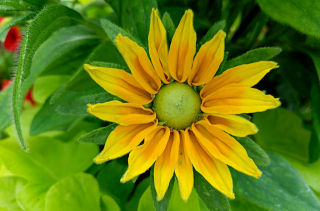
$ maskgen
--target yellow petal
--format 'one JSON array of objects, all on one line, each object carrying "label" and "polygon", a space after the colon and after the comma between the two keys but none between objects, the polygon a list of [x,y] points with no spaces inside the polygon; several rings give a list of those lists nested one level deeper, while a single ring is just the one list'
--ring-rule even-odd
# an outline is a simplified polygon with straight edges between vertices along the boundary
[{"label": "yellow petal", "polygon": [[170,46],[168,62],[169,62],[169,70],[171,75],[176,81],[181,82],[185,82],[190,73],[193,61],[194,56],[196,51],[196,33],[193,27],[193,13],[191,10],[187,10],[181,20],[178,26],[174,35]]},{"label": "yellow petal", "polygon": [[149,53],[155,70],[158,75],[164,83],[169,84],[171,79],[171,76],[169,72],[168,65],[168,55],[167,36],[166,31],[158,14],[158,10],[152,9],[150,27],[149,35],[148,37]]},{"label": "yellow petal", "polygon": [[258,128],[252,123],[246,119],[240,116],[234,115],[211,114],[210,114],[205,114],[205,120],[210,124],[232,135],[239,137],[245,137],[245,136],[254,134],[258,132]]},{"label": "yellow petal", "polygon": [[257,178],[261,176],[261,173],[251,158],[249,158],[246,151],[241,144],[229,135],[217,128],[209,124],[203,120],[192,125],[192,129],[197,139],[206,151],[216,158],[225,163],[231,166],[237,170],[244,173]]},{"label": "yellow petal", "polygon": [[108,92],[113,95],[115,95],[124,100],[131,103],[147,104],[153,101],[153,99],[151,94],[144,90],[131,74],[128,73],[123,70],[111,68],[97,67],[92,66],[87,64],[84,65],[86,71],[88,72],[92,79]]},{"label": "yellow petal", "polygon": [[209,83],[205,85],[203,89],[201,90],[200,95],[203,98],[223,87],[235,83],[240,84],[243,86],[251,87],[257,84],[270,70],[278,67],[276,62],[261,61],[263,62],[258,62],[249,64],[241,65],[227,70],[220,75],[213,78]]},{"label": "yellow petal", "polygon": [[117,123],[121,125],[126,126],[136,124],[141,124],[148,123],[154,121],[156,117],[156,113],[149,109],[143,107],[142,105],[134,103],[123,103],[119,101],[109,101],[111,102],[101,103],[93,105],[88,104],[88,112],[93,115],[103,120]]},{"label": "yellow petal", "polygon": [[162,126],[158,126],[148,134],[145,138],[144,144],[133,149],[129,156],[128,163],[128,169],[121,179],[121,182],[126,182],[143,173],[149,169],[160,155],[162,154],[166,147],[170,134],[170,128]]},{"label": "yellow petal", "polygon": [[120,157],[130,152],[134,148],[141,143],[144,138],[152,129],[156,128],[158,121],[152,123],[133,125],[127,126],[123,126],[119,125],[111,132],[107,140],[103,150],[94,160],[98,164]]},{"label": "yellow petal", "polygon": [[175,173],[177,177],[178,180],[181,197],[186,203],[192,191],[194,181],[193,172],[193,168],[190,159],[187,154],[187,152],[185,148],[185,131],[179,130],[180,137],[179,154],[178,161],[175,166]]},{"label": "yellow petal", "polygon": [[248,87],[240,87],[232,84],[222,88],[208,96],[203,99],[201,106],[202,111],[206,113],[227,114],[233,114],[250,113],[259,112],[278,107],[280,104],[279,99],[274,97],[270,95],[266,95],[262,92],[256,89]]},{"label": "yellow petal", "polygon": [[213,77],[216,73],[220,65],[224,58],[225,40],[226,34],[221,29],[211,40],[202,45],[194,60],[193,66],[187,83],[191,86],[197,86],[205,84],[209,82]]},{"label": "yellow petal", "polygon": [[154,168],[154,179],[155,187],[157,194],[157,200],[160,201],[164,196],[168,188],[171,179],[174,173],[174,169],[176,164],[178,160],[179,148],[179,135],[178,131],[174,130],[170,133],[170,137],[166,147],[163,153],[159,157],[156,161]]},{"label": "yellow petal", "polygon": [[160,90],[161,82],[150,61],[145,50],[136,43],[127,37],[123,37],[120,33],[116,38],[115,42],[119,50],[126,62],[132,73],[134,77],[143,88],[151,94],[155,94]]},{"label": "yellow petal", "polygon": [[201,146],[192,131],[186,128],[185,135],[185,144],[186,142],[185,148],[192,163],[195,169],[215,188],[224,194],[228,197],[234,199],[234,194],[232,188],[233,184],[231,175],[227,165],[212,156],[205,151]]}]

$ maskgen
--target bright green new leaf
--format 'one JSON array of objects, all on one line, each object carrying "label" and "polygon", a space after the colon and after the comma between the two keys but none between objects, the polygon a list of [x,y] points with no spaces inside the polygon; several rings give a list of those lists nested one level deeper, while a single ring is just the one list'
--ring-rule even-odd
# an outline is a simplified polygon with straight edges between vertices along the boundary
[{"label": "bright green new leaf", "polygon": [[5,177],[0,177],[0,210],[9,210],[22,211],[22,208],[20,207],[16,197],[17,193],[27,184],[27,180],[21,177],[15,176],[3,176]]},{"label": "bright green new leaf", "polygon": [[96,130],[92,131],[89,133],[83,135],[77,140],[81,142],[94,143],[100,145],[104,145],[107,139],[110,134],[115,128],[118,125],[114,123],[104,127],[102,127]]},{"label": "bright green new leaf", "polygon": [[107,195],[102,195],[101,198],[101,211],[121,211],[120,207],[118,205],[113,198]]},{"label": "bright green new leaf", "polygon": [[280,23],[288,25],[308,35],[314,36],[320,38],[320,24],[319,26],[320,18],[318,12],[320,8],[320,2],[313,0],[305,0],[301,1],[297,0],[280,0],[282,1],[274,0],[256,0],[262,10],[268,15]]},{"label": "bright green new leaf", "polygon": [[18,193],[18,199],[27,210],[38,211],[43,211],[45,204],[45,197],[47,192],[51,186],[60,180],[76,173],[81,172],[88,168],[92,163],[93,158],[97,155],[98,151],[96,145],[86,144],[75,141],[75,140],[64,143],[59,140],[43,136],[44,137],[35,137],[28,139],[30,150],[28,153],[23,151],[13,137],[0,142],[0,160],[10,172],[19,176],[23,177],[29,181],[28,185]]},{"label": "bright green new leaf", "polygon": [[258,179],[246,175],[236,171],[232,170],[232,174],[234,183],[234,190],[237,197],[239,195],[247,200],[268,210],[299,210],[318,211],[320,206],[320,202],[310,188],[299,174],[290,164],[280,157],[273,153],[268,153],[271,162],[269,166],[260,166],[260,169],[264,174]]},{"label": "bright green new leaf", "polygon": [[222,72],[228,69],[244,64],[248,64],[261,61],[267,61],[279,54],[282,51],[281,48],[275,47],[266,47],[262,48],[259,48],[249,51],[246,53],[240,56],[233,59],[227,61],[224,66]]},{"label": "bright green new leaf", "polygon": [[24,85],[24,83],[31,73],[31,69],[32,61],[33,57],[40,45],[50,37],[52,33],[64,27],[71,26],[81,23],[91,29],[96,30],[98,33],[103,34],[100,27],[95,24],[90,22],[83,18],[80,14],[73,10],[64,6],[60,5],[50,5],[42,10],[33,20],[29,26],[27,31],[24,37],[21,49],[20,54],[19,62],[13,89],[12,105],[13,109],[13,117],[18,137],[22,148],[26,149],[24,138],[22,132],[20,118],[23,103],[23,99],[31,86],[31,84],[25,83],[29,85]]},{"label": "bright green new leaf", "polygon": [[12,85],[5,90],[0,92],[0,131],[2,131],[7,127],[10,125],[11,121],[10,114],[11,110],[10,105],[10,95],[12,87]]},{"label": "bright green new leaf", "polygon": [[311,134],[311,132],[305,129],[302,124],[302,119],[298,116],[286,109],[279,107],[279,108],[260,113],[255,113],[253,117],[253,121],[257,126],[259,128],[259,132],[254,135],[257,142],[262,148],[284,154],[298,159],[305,162],[309,161],[309,145]]},{"label": "bright green new leaf", "polygon": [[203,176],[196,171],[194,171],[194,187],[197,192],[199,196],[210,211],[231,211],[230,206],[227,197],[213,187],[212,186],[209,182],[204,179]]},{"label": "bright green new leaf", "polygon": [[154,179],[154,166],[152,166],[150,172],[150,186],[152,198],[153,204],[155,208],[156,211],[167,211],[169,207],[171,198],[172,191],[174,186],[175,178],[175,176],[172,177],[167,190],[162,200],[160,201],[157,200],[157,193],[155,188]]},{"label": "bright green new leaf", "polygon": [[[84,210],[89,211],[100,211],[100,197],[99,186],[96,180],[92,175],[81,172],[63,179],[54,184],[49,190],[46,197],[45,211],[56,211],[58,210],[65,211],[63,210],[74,211]],[[109,204],[106,200],[107,205]]]},{"label": "bright green new leaf", "polygon": [[257,144],[250,138],[248,137],[234,137],[245,149],[248,154],[249,157],[254,161],[256,165],[259,165],[266,166],[270,164],[270,160],[266,152]]},{"label": "bright green new leaf", "polygon": [[142,196],[145,191],[149,186],[150,184],[150,179],[148,178],[146,178],[139,183],[138,184],[129,200],[125,205],[125,209],[123,210],[129,211],[134,210],[138,210],[139,200]]}]

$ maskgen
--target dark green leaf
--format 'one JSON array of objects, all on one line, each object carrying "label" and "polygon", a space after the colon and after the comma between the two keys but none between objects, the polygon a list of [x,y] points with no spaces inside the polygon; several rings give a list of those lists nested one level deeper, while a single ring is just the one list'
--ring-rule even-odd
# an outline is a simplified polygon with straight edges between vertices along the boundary
[{"label": "dark green leaf", "polygon": [[248,64],[261,61],[267,61],[279,54],[282,51],[281,48],[275,47],[263,47],[265,48],[260,48],[249,51],[246,53],[240,56],[230,60],[226,62],[226,63],[223,68],[223,70],[222,72],[228,69],[244,64]]},{"label": "dark green leaf", "polygon": [[100,128],[89,133],[82,135],[78,140],[78,141],[83,142],[94,143],[100,145],[104,145],[107,139],[110,134],[117,126],[118,125],[114,123],[104,127]]},{"label": "dark green leaf", "polygon": [[[152,8],[157,9],[157,4],[156,0],[123,0],[122,3],[122,12],[121,16],[122,22],[122,26],[126,29],[132,29],[133,27],[133,30],[128,30],[131,32],[136,32],[131,34],[136,34],[138,39],[141,40],[144,45],[144,46],[148,46],[148,37],[150,26],[150,20]],[[130,20],[129,22],[126,20]]]},{"label": "dark green leaf", "polygon": [[162,22],[166,30],[167,34],[167,38],[168,42],[171,42],[172,39],[176,29],[172,20],[169,14],[170,13],[165,12],[162,18]]},{"label": "dark green leaf", "polygon": [[225,52],[223,60],[220,65],[219,68],[216,73],[216,76],[221,74],[223,71],[223,69],[225,65],[228,58],[229,53],[227,52]]},{"label": "dark green leaf", "polygon": [[173,176],[171,180],[168,188],[162,200],[160,201],[157,200],[157,193],[155,188],[154,179],[154,166],[152,166],[150,172],[150,184],[152,199],[154,207],[156,211],[167,211],[169,208],[170,201],[172,192],[174,185],[174,180],[175,176]]},{"label": "dark green leaf", "polygon": [[83,18],[80,14],[73,10],[64,6],[60,5],[50,5],[42,10],[34,19],[29,26],[27,31],[24,37],[20,53],[19,62],[15,80],[13,90],[12,106],[13,108],[13,117],[19,141],[23,149],[26,149],[22,132],[20,119],[23,101],[23,97],[24,98],[32,83],[26,83],[29,85],[24,85],[25,80],[30,76],[31,72],[32,59],[37,50],[43,42],[47,40],[52,34],[54,32],[64,27],[75,25],[80,23],[87,26],[87,27],[100,32],[100,27],[93,23],[89,22]]},{"label": "dark green leaf", "polygon": [[199,50],[202,45],[209,41],[216,35],[219,30],[223,30],[225,27],[226,23],[223,19],[223,21],[220,21],[214,24],[209,30],[206,34],[201,40],[198,44],[197,46],[197,50]]},{"label": "dark green leaf", "polygon": [[203,178],[203,176],[196,171],[194,169],[194,187],[197,192],[199,196],[206,205],[209,210],[212,211],[230,211],[230,206],[227,197],[213,187],[212,186],[207,180]]},{"label": "dark green leaf", "polygon": [[109,4],[113,9],[117,15],[120,15],[120,5],[121,1],[117,0],[105,0],[105,2]]},{"label": "dark green leaf", "polygon": [[138,208],[139,200],[142,196],[143,194],[149,186],[150,185],[150,181],[149,178],[146,178],[140,182],[135,189],[132,196],[131,196],[129,200],[125,205],[125,210],[129,211],[133,210],[137,210]]},{"label": "dark green leaf", "polygon": [[320,202],[310,188],[299,174],[290,164],[280,157],[273,153],[268,153],[270,160],[270,165],[266,167],[260,167],[260,169],[263,173],[262,177],[258,179],[251,177],[236,171],[232,170],[232,174],[234,183],[234,189],[236,196],[239,195],[247,200],[268,210],[302,210],[315,211],[319,210]]},{"label": "dark green leaf", "polygon": [[253,117],[253,121],[257,126],[259,128],[259,132],[254,135],[256,141],[262,148],[270,150],[290,156],[306,162],[309,160],[309,144],[310,140],[311,132],[302,127],[302,119],[298,116],[286,109],[279,107],[279,108],[259,113],[255,113]]},{"label": "dark green leaf", "polygon": [[259,206],[259,205],[252,203],[245,198],[238,194],[237,194],[235,199],[231,200],[230,201],[230,205],[232,210],[237,211],[246,211],[250,210],[259,211],[270,211],[266,209]]},{"label": "dark green leaf", "polygon": [[235,137],[238,142],[244,147],[247,152],[249,157],[254,161],[256,165],[259,165],[266,166],[270,164],[270,160],[268,156],[264,150],[250,138],[248,137]]},{"label": "dark green leaf", "polygon": [[126,171],[127,167],[126,165],[123,165],[116,161],[112,161],[107,163],[106,163],[100,172],[97,176],[97,179],[102,193],[106,194],[110,196],[115,199],[118,204],[123,208],[125,203],[128,199],[135,186],[133,182],[122,183],[121,184],[120,179]]},{"label": "dark green leaf", "polygon": [[311,101],[312,111],[313,129],[314,129],[312,134],[310,143],[309,148],[310,157],[309,162],[313,163],[317,161],[320,157],[320,89],[319,84],[317,80],[314,80],[311,90]]},{"label": "dark green leaf", "polygon": [[320,19],[318,13],[320,6],[320,1],[308,0],[301,1],[293,0],[284,0],[280,1],[276,0],[256,0],[262,10],[263,11],[277,21],[283,24],[286,24],[308,35],[314,36],[320,38]]},{"label": "dark green leaf", "polygon": [[89,95],[88,95],[80,97],[76,97],[72,99],[65,102],[63,102],[58,106],[56,111],[62,114],[68,115],[83,116],[87,116],[91,115],[87,112],[87,105],[90,104],[94,104],[108,102],[116,99],[118,98],[106,92],[105,92],[97,94]]},{"label": "dark green leaf", "polygon": [[9,22],[2,26],[1,26],[0,30],[0,34],[4,33],[7,30],[14,26],[19,25],[24,25],[26,21],[30,20],[31,19],[35,16],[35,13],[30,13],[23,15],[12,18]]}]

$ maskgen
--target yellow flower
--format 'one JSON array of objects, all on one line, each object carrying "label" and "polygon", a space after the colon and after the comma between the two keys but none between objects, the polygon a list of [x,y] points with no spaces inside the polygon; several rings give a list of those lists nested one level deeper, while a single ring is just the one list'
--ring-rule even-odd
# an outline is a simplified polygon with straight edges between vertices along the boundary
[{"label": "yellow flower", "polygon": [[[225,33],[221,30],[209,41],[204,44],[196,55],[196,34],[193,27],[193,14],[191,10],[187,10],[181,20],[173,38],[168,51],[166,32],[157,11],[152,9],[150,30],[148,39],[150,60],[145,50],[132,40],[119,34],[116,38],[116,44],[132,73],[132,75],[120,69],[97,67],[85,64],[85,69],[96,82],[108,92],[119,97],[128,103],[114,101],[93,105],[88,105],[88,112],[103,120],[119,124],[109,136],[102,152],[94,159],[96,163],[102,163],[122,156],[130,152],[128,163],[128,169],[120,181],[126,182],[145,172],[154,164],[154,180],[158,200],[163,199],[173,174],[177,176],[182,199],[187,202],[193,187],[193,167],[215,188],[230,198],[234,198],[232,178],[227,165],[248,175],[258,178],[262,174],[252,160],[248,156],[246,151],[231,135],[242,137],[256,133],[258,130],[254,124],[236,114],[259,112],[280,106],[280,100],[251,87],[258,83],[270,70],[277,67],[277,63],[264,61],[235,67],[227,70],[222,75],[215,75],[224,57]],[[192,87],[204,85],[200,93]],[[152,107],[143,106],[151,103]]]}]

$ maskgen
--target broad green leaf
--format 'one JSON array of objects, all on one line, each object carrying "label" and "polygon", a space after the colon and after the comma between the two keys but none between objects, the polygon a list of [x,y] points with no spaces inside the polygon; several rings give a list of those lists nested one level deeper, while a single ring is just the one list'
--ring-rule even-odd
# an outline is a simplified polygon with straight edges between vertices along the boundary
[{"label": "broad green leaf", "polygon": [[256,165],[259,165],[266,166],[270,164],[270,160],[268,156],[264,150],[250,138],[248,137],[234,137],[245,149],[248,154],[249,157],[254,161]]},{"label": "broad green leaf", "polygon": [[107,34],[109,38],[113,43],[115,45],[116,45],[115,42],[116,36],[119,34],[123,34],[121,35],[126,36],[139,45],[145,48],[141,41],[140,40],[136,38],[125,30],[121,28],[113,23],[106,19],[102,19],[101,22],[101,24],[103,28]]},{"label": "broad green leaf", "polygon": [[123,208],[125,203],[128,199],[130,195],[134,188],[134,184],[130,181],[126,183],[121,183],[120,180],[122,176],[125,172],[128,166],[124,165],[123,165],[116,161],[112,161],[110,162],[105,164],[104,166],[96,178],[97,178],[100,188],[102,193],[110,196]]},{"label": "broad green leaf", "polygon": [[28,139],[30,150],[28,153],[23,151],[13,137],[0,142],[0,159],[7,169],[14,174],[25,178],[29,180],[28,186],[20,191],[18,195],[18,199],[27,210],[38,211],[36,210],[44,211],[46,193],[53,184],[64,178],[85,170],[92,164],[92,159],[98,152],[96,145],[86,144],[75,141],[75,140],[64,143],[59,140],[43,136],[42,138],[41,136]]},{"label": "broad green leaf", "polygon": [[310,151],[310,162],[316,162],[320,157],[320,89],[318,81],[314,80],[311,90],[311,98],[312,114],[313,126],[314,130],[314,134],[312,137],[311,142],[309,147]]},{"label": "broad green leaf", "polygon": [[169,186],[162,200],[160,201],[157,200],[157,193],[155,188],[154,179],[154,166],[152,166],[150,172],[150,185],[152,198],[153,204],[154,206],[156,211],[167,211],[169,207],[172,192],[175,180],[175,176],[173,175],[169,184]]},{"label": "broad green leaf", "polygon": [[24,85],[25,80],[30,76],[31,72],[32,59],[37,50],[43,42],[47,40],[54,32],[64,27],[72,26],[80,23],[102,34],[99,26],[84,19],[80,14],[73,10],[64,6],[60,5],[51,5],[44,8],[33,20],[29,26],[22,43],[17,71],[13,89],[12,108],[13,106],[13,117],[19,141],[23,149],[27,149],[25,145],[21,127],[20,116],[21,115],[23,99],[31,86],[31,84],[25,83],[29,85]]},{"label": "broad green leaf", "polygon": [[83,116],[90,116],[90,115],[87,111],[88,106],[86,105],[89,104],[94,104],[107,102],[118,99],[117,98],[117,97],[105,92],[97,94],[83,96],[81,97],[77,97],[62,103],[58,106],[56,111],[62,114],[68,115]]},{"label": "broad green leaf", "polygon": [[[31,12],[33,13],[27,13],[27,14],[15,17],[12,18],[9,22],[4,25],[0,27],[0,34],[1,34],[12,27],[18,25],[24,25],[26,21],[30,20],[31,19],[35,16],[35,13]],[[1,9],[1,4],[0,6],[0,11]]]},{"label": "broad green leaf", "polygon": [[46,196],[46,200],[45,211],[69,210],[72,211],[82,210],[91,211],[96,211],[100,210],[100,197],[99,186],[96,180],[92,175],[81,172],[63,179],[54,184],[49,190]]},{"label": "broad green leaf", "polygon": [[320,192],[320,182],[319,178],[320,172],[320,160],[319,160],[316,162],[311,164],[299,161],[299,160],[293,158],[287,157],[289,156],[284,156],[285,159],[297,170],[298,170],[301,175],[311,188],[318,192]]},{"label": "broad green leaf", "polygon": [[246,175],[236,171],[232,170],[232,174],[234,183],[234,190],[237,197],[239,195],[247,200],[268,210],[302,210],[315,211],[319,210],[320,202],[310,188],[299,174],[290,164],[280,157],[273,153],[268,153],[271,162],[269,166],[261,166],[260,169],[264,174],[258,179]]},{"label": "broad green leaf", "polygon": [[256,204],[252,203],[245,198],[238,194],[237,194],[236,198],[232,200],[228,201],[230,202],[231,209],[237,211],[246,211],[250,210],[259,211],[268,211],[267,209],[263,208]]},{"label": "broad green leaf", "polygon": [[[55,92],[50,99],[50,103],[52,104],[64,94],[70,92],[74,93],[75,92],[81,92],[83,96],[88,94],[99,93],[105,92],[101,87],[92,80],[88,73],[84,69],[82,65],[72,76],[67,82],[60,87]],[[94,61],[100,61],[108,63],[115,63],[124,66],[126,65],[122,57],[117,49],[110,41],[102,42],[98,47],[97,46],[89,56],[84,63],[89,64]],[[92,91],[93,88],[96,91]]]},{"label": "broad green leaf", "polygon": [[115,128],[118,125],[114,123],[104,127],[100,128],[89,133],[85,134],[80,137],[79,137],[78,141],[82,142],[93,143],[100,145],[104,145],[107,139],[110,134]]},{"label": "broad green leaf", "polygon": [[264,12],[271,17],[280,23],[288,25],[308,35],[314,36],[320,38],[320,24],[319,26],[320,19],[318,13],[320,6],[320,1],[308,0],[301,1],[293,0],[284,0],[280,1],[276,0],[256,0],[263,12]]},{"label": "broad green leaf", "polygon": [[223,68],[223,71],[243,64],[248,64],[261,61],[267,61],[279,54],[282,51],[281,48],[275,47],[266,47],[262,48],[259,48],[249,51],[246,53],[240,56],[230,60],[226,62],[226,63]]},{"label": "broad green leaf", "polygon": [[280,107],[276,109],[270,110],[260,113],[255,113],[253,117],[253,121],[257,126],[259,128],[259,132],[254,135],[257,142],[262,148],[272,151],[284,154],[298,159],[305,162],[309,161],[309,145],[311,134],[311,132],[302,127],[302,119],[298,116],[290,111]]},{"label": "broad green leaf", "polygon": [[148,46],[148,37],[150,26],[150,20],[152,8],[157,9],[157,4],[156,0],[123,0],[121,6],[122,6],[121,15],[121,21],[123,28],[128,30],[133,34],[140,40],[141,40],[144,45],[144,46]]},{"label": "broad green leaf", "polygon": [[201,46],[205,44],[205,43],[209,41],[216,35],[219,30],[223,30],[225,27],[226,23],[223,19],[223,21],[216,22],[209,30],[206,34],[201,40],[198,44],[197,46],[197,50],[199,50]]},{"label": "broad green leaf", "polygon": [[278,108],[261,113],[256,113],[253,117],[253,121],[257,126],[259,128],[259,132],[256,134],[254,136],[258,144],[262,146],[263,148],[281,153],[298,159],[304,161],[309,161],[309,152],[308,152],[311,135],[311,132],[307,130],[303,127],[303,123],[301,118],[295,114],[283,108]]},{"label": "broad green leaf", "polygon": [[146,178],[139,183],[138,184],[135,189],[132,196],[131,196],[129,200],[124,206],[126,211],[138,210],[139,200],[142,196],[145,191],[149,186],[150,185],[150,181],[149,178]]},{"label": "broad green leaf", "polygon": [[[200,209],[200,206],[199,201],[202,199],[199,199],[197,194],[195,190],[192,191],[190,196],[187,202],[183,201],[180,195],[179,186],[177,182],[174,183],[176,183],[173,188],[169,207],[169,211],[180,211],[178,210],[185,211],[208,211],[206,210]],[[155,211],[155,209],[153,204],[152,202],[151,189],[150,187],[146,189],[146,190],[141,197],[139,202],[138,211]]]},{"label": "broad green leaf", "polygon": [[3,177],[0,177],[0,190],[1,188],[0,195],[0,210],[10,210],[20,211],[24,210],[20,207],[16,197],[17,193],[27,184],[27,180],[21,177],[15,176],[7,176]]},{"label": "broad green leaf", "polygon": [[12,86],[10,86],[5,90],[0,92],[0,131],[2,131],[7,127],[9,126],[11,122],[11,118],[10,113],[11,113],[10,102],[10,97]]},{"label": "broad green leaf", "polygon": [[203,176],[196,171],[194,171],[194,187],[197,192],[199,196],[206,205],[209,210],[212,211],[231,211],[230,206],[227,197],[217,190],[208,182],[203,177]]},{"label": "broad green leaf", "polygon": [[176,29],[172,20],[169,14],[170,13],[165,12],[162,18],[162,22],[166,30],[167,34],[167,38],[168,42],[171,42],[172,39]]},{"label": "broad green leaf", "polygon": [[101,211],[121,211],[120,207],[118,205],[113,198],[107,195],[102,195],[101,198]]}]

